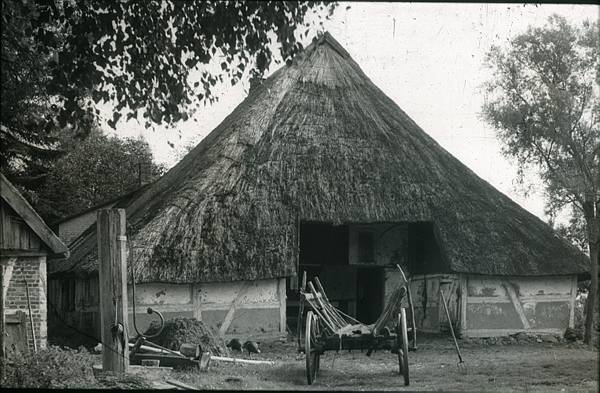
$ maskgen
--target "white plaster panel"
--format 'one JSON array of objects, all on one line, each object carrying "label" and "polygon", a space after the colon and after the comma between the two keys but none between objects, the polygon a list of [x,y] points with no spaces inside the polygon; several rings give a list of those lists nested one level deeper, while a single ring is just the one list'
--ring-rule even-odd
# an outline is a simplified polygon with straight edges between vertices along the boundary
[{"label": "white plaster panel", "polygon": [[571,276],[531,277],[504,277],[492,276],[488,277],[480,276],[470,276],[468,280],[468,292],[469,296],[482,297],[507,297],[506,292],[502,285],[504,283],[509,283],[513,285],[519,297],[538,297],[542,298],[549,295],[563,295],[568,296],[571,292]]},{"label": "white plaster panel", "polygon": [[235,282],[205,283],[200,283],[195,286],[199,292],[199,301],[201,304],[208,303],[213,303],[230,304],[235,301],[241,289],[245,291],[239,300],[239,303],[253,303],[278,302],[278,294],[277,279],[270,279],[268,280],[262,280]]},{"label": "white plaster panel", "polygon": [[[192,285],[186,284],[147,283],[149,284],[136,284],[135,293],[136,291],[136,307],[140,305],[158,305],[167,304],[174,305],[189,304],[192,302],[191,293],[192,295],[191,286]],[[132,289],[130,284],[128,287],[128,296],[129,302],[131,305],[132,293]]]},{"label": "white plaster panel", "polygon": [[532,277],[513,279],[509,281],[515,282],[519,287],[519,292],[520,296],[535,296],[556,295],[571,295],[571,276],[554,276],[552,277]]},{"label": "white plaster panel", "polygon": [[503,278],[484,276],[469,276],[467,286],[468,297],[496,297],[505,298],[509,300],[505,290],[502,285],[502,282],[506,281],[512,283],[516,283],[512,277],[501,277]]}]

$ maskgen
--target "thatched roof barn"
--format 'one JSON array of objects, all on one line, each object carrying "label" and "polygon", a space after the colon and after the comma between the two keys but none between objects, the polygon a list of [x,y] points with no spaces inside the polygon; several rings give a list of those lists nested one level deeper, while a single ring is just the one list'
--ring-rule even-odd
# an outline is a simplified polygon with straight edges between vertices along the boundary
[{"label": "thatched roof barn", "polygon": [[[139,196],[126,203],[128,235],[134,251],[128,263],[134,266],[139,281],[179,284],[275,279],[294,276],[298,271],[301,227],[304,223],[327,223],[334,226],[401,223],[429,224],[439,259],[436,270],[444,273],[504,276],[574,276],[586,274],[589,262],[583,254],[555,234],[551,228],[482,179],[438,144],[372,82],[337,41],[326,33],[258,86],[232,113],[180,162]],[[54,273],[88,276],[97,272],[96,239],[95,227],[91,227],[73,243],[71,257],[54,266]]]},{"label": "thatched roof barn", "polygon": [[[339,43],[326,33],[295,58],[292,64],[279,69],[237,107],[231,114],[176,166],[126,207],[129,237],[136,249],[133,263],[143,280],[175,283],[253,279],[294,275],[297,258],[297,228],[300,220],[339,223],[364,222],[432,221],[450,271],[502,275],[548,275],[586,272],[586,261],[583,255],[556,235],[551,228],[483,180],[445,150],[413,121],[366,76]],[[97,271],[95,230],[91,229],[59,269],[85,273]]]}]

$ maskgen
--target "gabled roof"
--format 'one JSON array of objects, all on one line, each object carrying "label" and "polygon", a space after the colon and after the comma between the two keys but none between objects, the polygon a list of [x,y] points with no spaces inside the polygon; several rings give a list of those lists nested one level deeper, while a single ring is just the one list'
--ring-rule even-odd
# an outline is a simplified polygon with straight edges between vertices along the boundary
[{"label": "gabled roof", "polygon": [[[370,80],[337,41],[326,33],[262,83],[229,116],[174,167],[142,194],[127,204],[128,238],[133,244],[131,261],[140,280],[176,283],[256,279],[288,276],[295,273],[298,254],[298,226],[302,220],[335,223],[431,222],[449,271],[501,275],[552,275],[584,273],[590,269],[587,257],[560,237],[547,225],[486,182],[450,154],[426,133]],[[97,272],[95,229],[91,228],[78,239],[70,259],[56,266],[56,270],[85,274]]]},{"label": "gabled roof", "polygon": [[123,205],[123,203],[129,202],[131,198],[135,198],[137,196],[153,183],[147,183],[135,189],[124,194],[101,202],[93,206],[73,214],[67,216],[52,222],[51,224],[53,228],[54,227],[65,222],[81,216],[91,212],[96,211],[100,209],[109,205],[113,205],[118,204]]},{"label": "gabled roof", "polygon": [[2,198],[24,221],[28,226],[42,241],[48,248],[53,253],[60,257],[69,257],[69,251],[67,247],[54,233],[46,224],[33,208],[12,184],[8,181],[4,175],[0,173],[0,194]]}]

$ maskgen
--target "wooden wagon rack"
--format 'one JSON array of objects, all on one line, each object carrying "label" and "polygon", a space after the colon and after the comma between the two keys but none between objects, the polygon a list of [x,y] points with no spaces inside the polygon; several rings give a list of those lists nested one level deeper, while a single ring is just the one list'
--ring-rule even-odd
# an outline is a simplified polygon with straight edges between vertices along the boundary
[{"label": "wooden wagon rack", "polygon": [[[306,272],[304,272],[300,289],[300,304],[298,320],[298,351],[305,354],[307,382],[310,386],[316,379],[320,365],[320,357],[326,351],[355,350],[365,350],[368,357],[375,350],[388,350],[398,355],[399,371],[404,378],[404,384],[409,386],[408,343],[408,332],[412,334],[413,341],[412,350],[416,349],[416,329],[414,325],[412,302],[408,282],[399,266],[403,281],[391,294],[382,313],[376,322],[370,325],[363,324],[331,305],[318,277],[314,277],[313,282],[306,282]],[[406,295],[411,312],[411,319],[410,328],[405,309],[399,305]],[[303,318],[305,306],[308,310],[305,318]],[[302,323],[304,319],[304,330],[302,330]]]}]

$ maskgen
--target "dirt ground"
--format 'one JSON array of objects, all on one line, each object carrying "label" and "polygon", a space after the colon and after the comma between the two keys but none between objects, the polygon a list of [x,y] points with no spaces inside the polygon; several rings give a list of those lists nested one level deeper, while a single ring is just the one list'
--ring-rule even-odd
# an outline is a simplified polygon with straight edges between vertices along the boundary
[{"label": "dirt ground", "polygon": [[253,355],[252,359],[274,360],[277,365],[247,365],[217,362],[212,362],[208,371],[172,371],[168,377],[202,389],[332,390],[388,390],[433,391],[437,390],[505,392],[598,392],[598,351],[578,344],[554,343],[534,343],[507,345],[462,342],[462,352],[467,368],[465,374],[458,372],[456,354],[451,340],[446,338],[429,338],[419,343],[417,352],[410,352],[409,360],[411,384],[405,388],[402,377],[398,373],[397,357],[387,351],[377,352],[368,357],[359,351],[346,352],[327,352],[321,359],[321,369],[316,383],[310,387],[306,383],[304,356],[297,353],[294,342],[280,342],[262,343],[262,354]]}]

